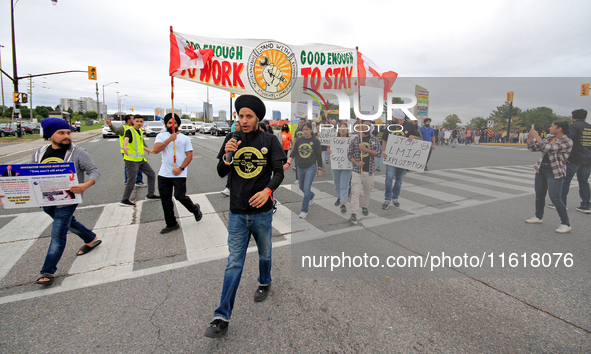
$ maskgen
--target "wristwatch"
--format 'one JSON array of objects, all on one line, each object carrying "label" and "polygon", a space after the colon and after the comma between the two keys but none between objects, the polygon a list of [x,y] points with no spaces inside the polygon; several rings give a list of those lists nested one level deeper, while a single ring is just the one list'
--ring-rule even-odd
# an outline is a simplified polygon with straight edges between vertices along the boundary
[{"label": "wristwatch", "polygon": [[181,166],[179,167],[183,172],[185,169],[185,168]]}]

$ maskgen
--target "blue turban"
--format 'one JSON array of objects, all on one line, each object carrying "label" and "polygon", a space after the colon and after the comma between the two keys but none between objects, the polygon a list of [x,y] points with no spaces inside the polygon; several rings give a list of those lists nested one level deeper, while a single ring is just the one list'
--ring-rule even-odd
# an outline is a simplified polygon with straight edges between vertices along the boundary
[{"label": "blue turban", "polygon": [[41,121],[41,125],[43,129],[43,137],[46,139],[50,139],[51,137],[57,130],[66,129],[71,130],[70,126],[66,120],[59,118],[46,118]]}]

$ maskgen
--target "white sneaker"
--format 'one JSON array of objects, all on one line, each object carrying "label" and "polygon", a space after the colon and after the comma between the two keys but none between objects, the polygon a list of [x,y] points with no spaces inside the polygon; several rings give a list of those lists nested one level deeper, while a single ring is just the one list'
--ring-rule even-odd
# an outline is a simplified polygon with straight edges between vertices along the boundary
[{"label": "white sneaker", "polygon": [[221,193],[227,196],[230,196],[230,190],[227,188],[226,188],[222,191],[221,192]]},{"label": "white sneaker", "polygon": [[309,205],[314,205],[314,201],[312,198],[309,202]]},{"label": "white sneaker", "polygon": [[554,231],[557,233],[565,234],[568,233],[572,231],[572,227],[564,224],[562,224]]},{"label": "white sneaker", "polygon": [[299,218],[305,219],[307,217],[308,213],[306,212],[301,212],[299,216]]},{"label": "white sneaker", "polygon": [[524,221],[527,223],[530,224],[539,224],[543,223],[543,220],[538,218],[534,216],[535,217],[533,217]]}]

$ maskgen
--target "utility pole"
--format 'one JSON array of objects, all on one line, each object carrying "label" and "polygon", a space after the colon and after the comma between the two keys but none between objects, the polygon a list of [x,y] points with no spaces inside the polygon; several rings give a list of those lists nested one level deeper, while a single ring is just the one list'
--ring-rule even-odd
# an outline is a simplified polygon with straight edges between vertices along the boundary
[{"label": "utility pole", "polygon": [[97,105],[97,120],[100,120],[100,117],[99,94],[98,81],[96,84],[96,89]]},{"label": "utility pole", "polygon": [[32,89],[32,77],[29,77],[30,81],[29,86],[29,94],[30,112],[30,120],[32,123],[33,119],[33,111],[32,98],[33,94]]}]

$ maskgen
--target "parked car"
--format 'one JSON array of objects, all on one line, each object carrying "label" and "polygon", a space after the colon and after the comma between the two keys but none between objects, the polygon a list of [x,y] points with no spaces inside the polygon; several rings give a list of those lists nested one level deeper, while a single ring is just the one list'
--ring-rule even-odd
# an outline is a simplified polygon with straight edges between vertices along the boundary
[{"label": "parked car", "polygon": [[205,133],[210,133],[211,127],[212,127],[212,123],[205,123],[201,126],[200,131],[200,133],[204,134]]},{"label": "parked car", "polygon": [[147,136],[155,136],[161,132],[165,132],[165,127],[163,123],[160,121],[145,121],[143,126],[144,130],[144,134]]},{"label": "parked car", "polygon": [[190,134],[195,135],[196,131],[196,129],[192,122],[190,120],[186,119],[181,119],[181,125],[178,131],[186,135]]},{"label": "parked car", "polygon": [[0,124],[0,137],[13,136],[17,135],[16,134],[16,124],[12,123],[4,123]]},{"label": "parked car", "polygon": [[211,128],[211,134],[216,136],[229,134],[228,133],[230,132],[231,128],[226,122],[214,122]]},{"label": "parked car", "polygon": [[[118,135],[111,130],[109,126],[105,124],[103,127],[103,130],[102,135],[103,133],[103,138],[114,137],[118,137]],[[112,121],[112,125],[115,127],[121,126],[124,122],[122,121]]]},{"label": "parked car", "polygon": [[26,123],[22,123],[22,127],[25,134],[39,134],[40,130],[40,123],[30,122],[24,122]]}]

